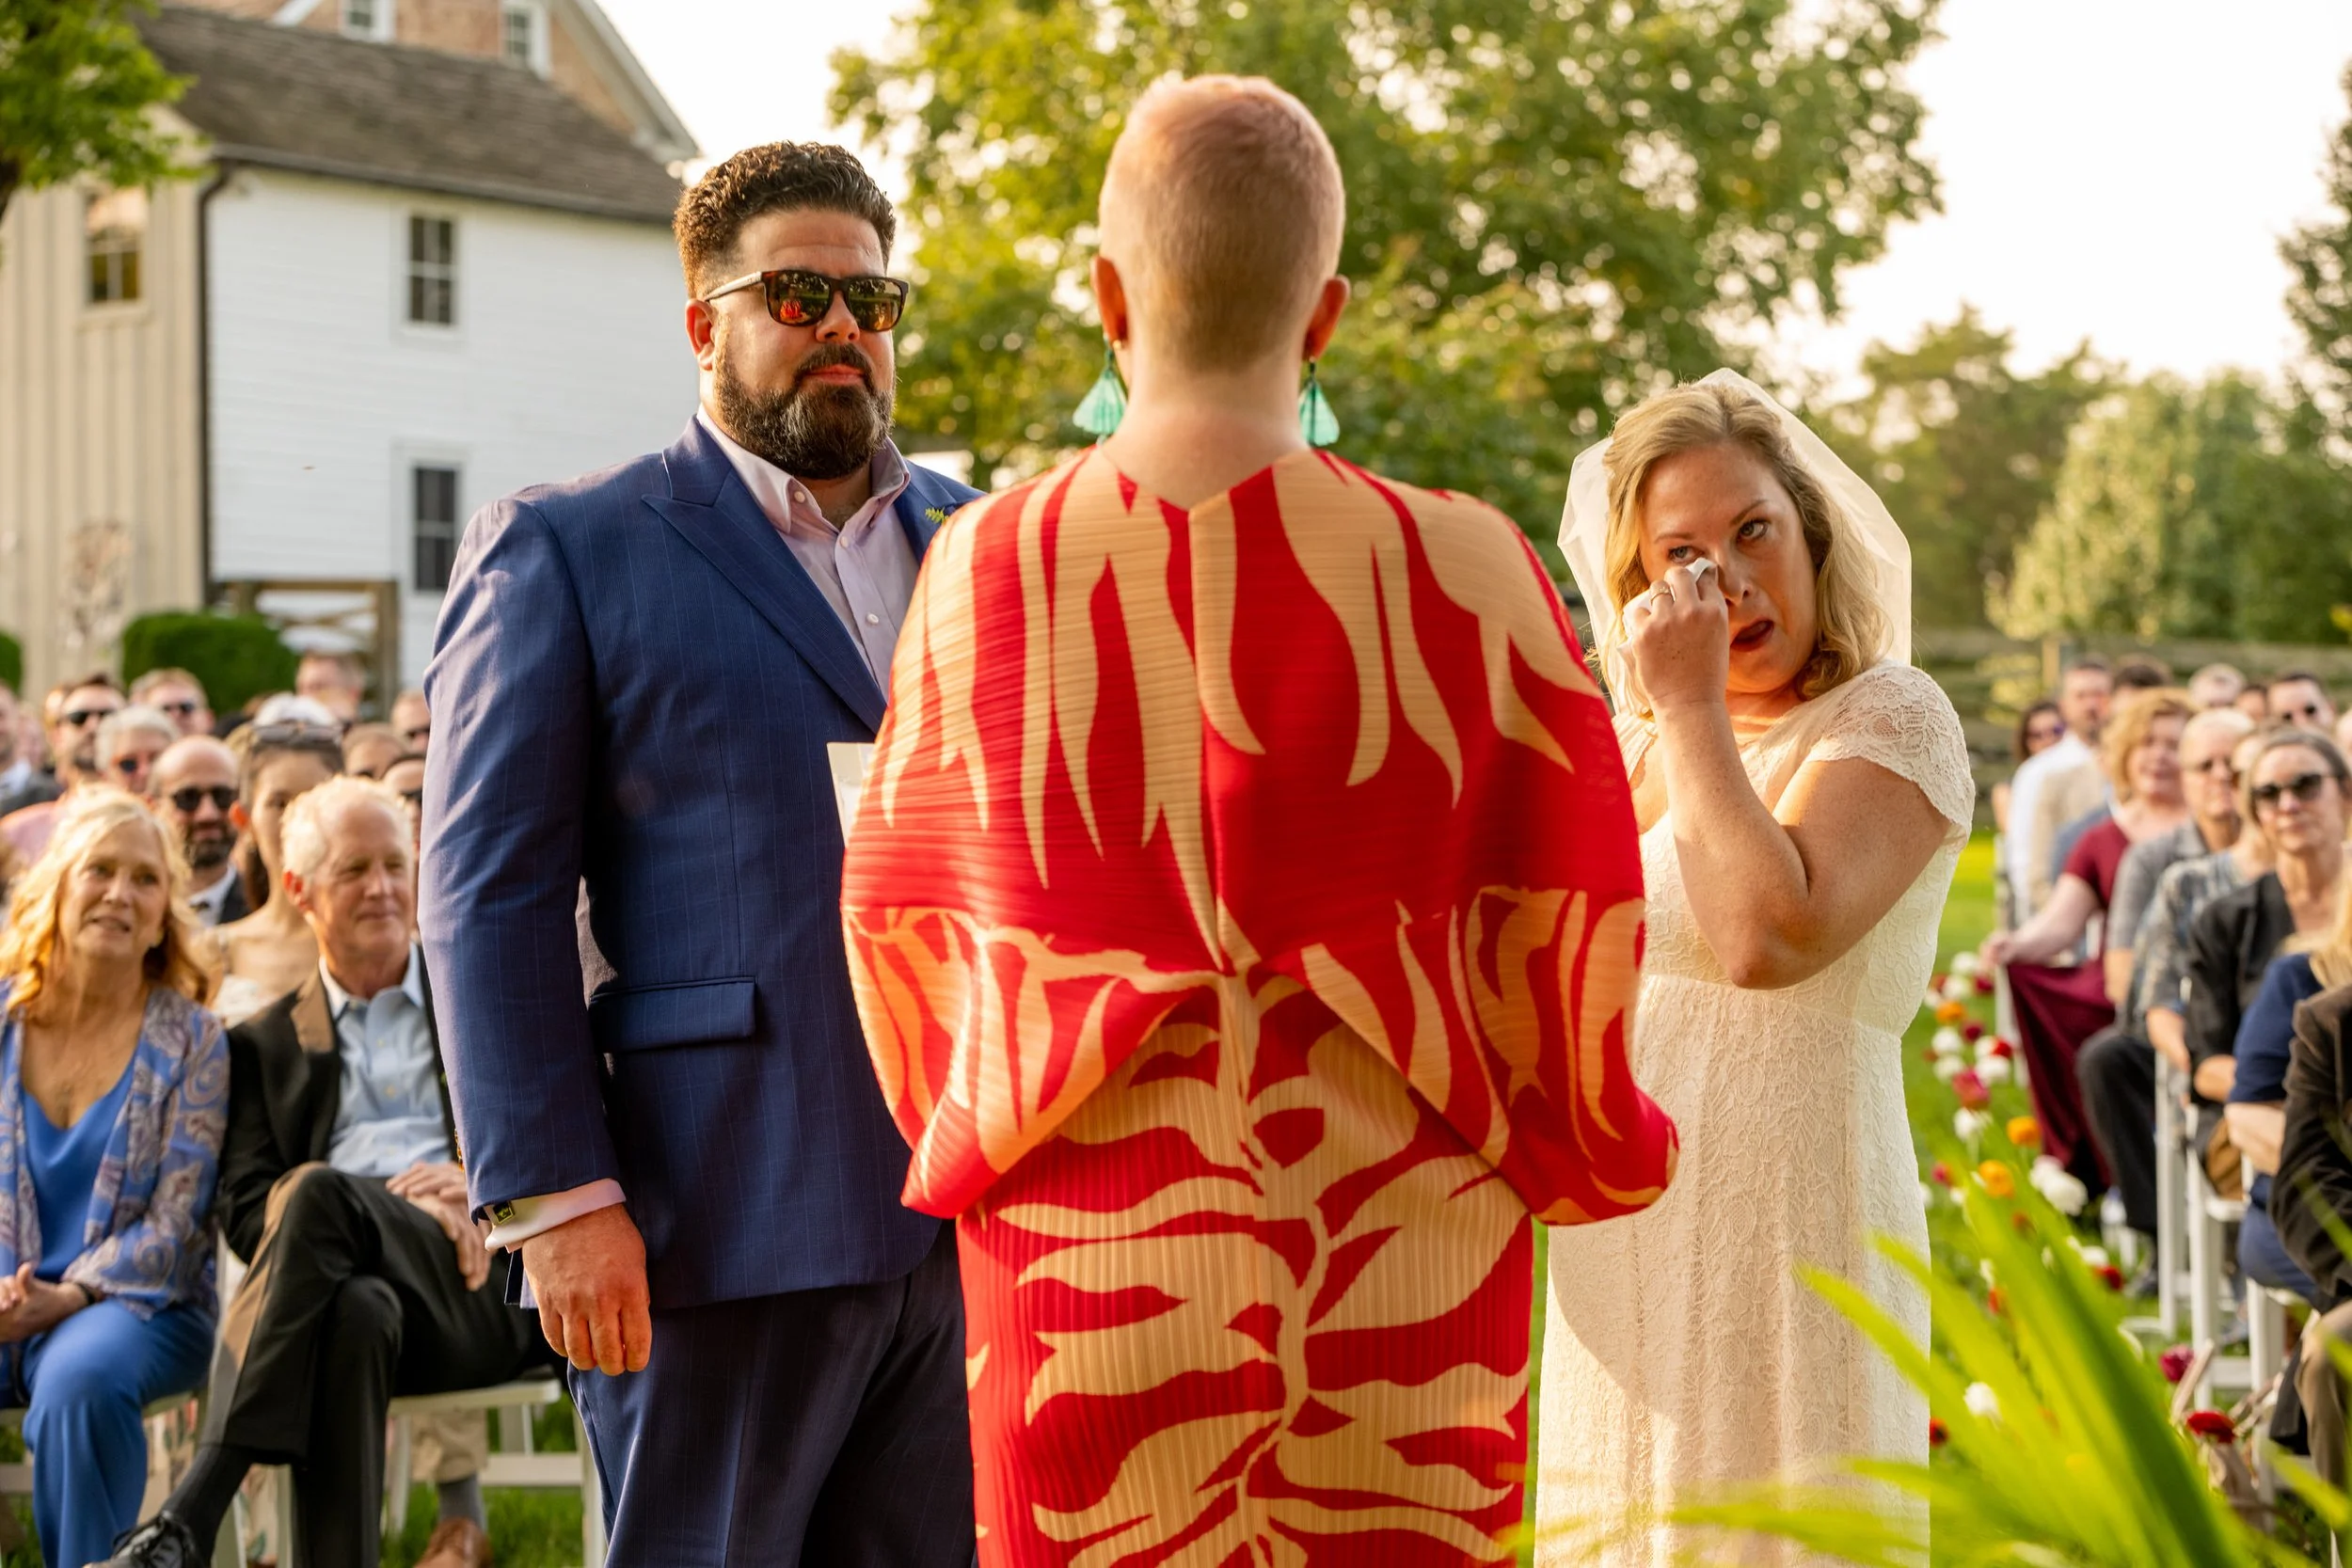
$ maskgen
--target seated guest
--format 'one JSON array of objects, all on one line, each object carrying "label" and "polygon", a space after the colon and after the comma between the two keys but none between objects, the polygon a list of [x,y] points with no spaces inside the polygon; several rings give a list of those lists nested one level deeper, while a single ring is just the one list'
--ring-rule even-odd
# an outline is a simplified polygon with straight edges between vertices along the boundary
[{"label": "seated guest", "polygon": [[[139,1568],[195,1568],[253,1465],[294,1465],[298,1559],[308,1568],[367,1568],[378,1561],[387,1407],[392,1397],[491,1386],[550,1364],[534,1318],[504,1305],[505,1255],[491,1260],[473,1225],[454,1146],[426,978],[413,940],[414,874],[408,821],[397,800],[374,783],[343,777],[322,784],[294,803],[284,827],[284,900],[310,925],[321,958],[302,987],[231,1031],[230,1127],[223,1156],[219,1213],[227,1242],[251,1267],[227,1315],[203,1444],[164,1508],[108,1560]],[[478,1481],[443,1488],[443,1516],[424,1562],[442,1568],[487,1562]]]},{"label": "seated guest", "polygon": [[110,784],[144,798],[152,799],[151,777],[153,762],[183,735],[168,718],[156,709],[134,705],[117,710],[100,722],[96,746],[100,776]]},{"label": "seated guest", "polygon": [[[239,734],[249,735],[232,821],[249,839],[262,867],[262,881],[275,892],[281,881],[280,831],[286,810],[305,793],[337,774],[342,763],[340,734],[328,727],[297,722],[257,722]],[[213,932],[223,982],[215,1010],[232,1025],[299,986],[317,972],[317,953],[310,927],[296,908],[281,896],[273,896],[247,917]]]},{"label": "seated guest", "polygon": [[2259,724],[2267,721],[2270,717],[2266,689],[2262,684],[2249,682],[2233,704],[2234,708]]},{"label": "seated guest", "polygon": [[2237,1074],[2234,1052],[2246,1011],[2262,987],[2272,961],[2290,939],[2325,933],[2334,922],[2344,854],[2346,767],[2343,756],[2325,736],[2290,729],[2271,736],[2259,746],[2242,785],[2248,814],[2271,842],[2275,867],[2244,887],[2215,899],[2192,923],[2187,955],[2185,1028],[2194,1100],[2204,1109],[2199,1130],[2217,1191],[2236,1196],[2239,1156],[2225,1135],[2213,1135]]},{"label": "seated guest", "polygon": [[[2067,731],[2057,701],[2043,698],[2029,705],[2020,717],[2012,740],[2012,768],[2021,768],[2029,759],[2062,742]],[[2012,784],[2006,780],[1994,783],[1990,796],[1997,832],[2008,832]]]},{"label": "seated guest", "polygon": [[[2076,800],[2081,808],[2074,816],[2058,819],[2055,833],[2049,838],[2045,863],[2051,879],[2062,875],[2074,847],[2088,832],[2108,818],[2114,801],[2104,764],[2095,781],[2082,776],[2078,784],[2085,793]],[[2164,666],[2152,659],[2129,659],[2116,672],[2117,703],[2122,702],[2133,692],[2170,688],[2170,677]],[[2038,809],[2037,833],[2048,828],[2055,808],[2049,801],[2062,799],[2069,781],[2060,779],[2058,790]],[[2099,789],[2095,797],[2090,793],[2094,781]]]},{"label": "seated guest", "polygon": [[101,671],[58,684],[44,700],[43,722],[55,768],[58,794],[13,811],[0,821],[0,835],[8,838],[26,863],[38,858],[55,823],[61,797],[82,783],[103,782],[96,753],[98,726],[109,715],[125,705],[119,686],[111,674]]},{"label": "seated guest", "polygon": [[2272,1186],[2271,1213],[2286,1252],[2312,1282],[2315,1300],[2327,1309],[2307,1323],[2295,1378],[2312,1466],[2320,1478],[2338,1487],[2345,1486],[2346,1389],[2327,1345],[2352,1339],[2352,1265],[2330,1228],[2352,1215],[2352,1131],[2345,1128],[2345,1109],[2352,1097],[2352,969],[2331,953],[2316,974],[2328,990],[2295,1009],[2278,1168]]},{"label": "seated guest", "polygon": [[2339,717],[2333,736],[2339,750],[2352,757],[2352,709],[2348,709]]},{"label": "seated guest", "polygon": [[2225,706],[2200,712],[2186,723],[2182,741],[2182,786],[2191,819],[2172,831],[2134,845],[2122,862],[2107,916],[2109,993],[2119,1005],[2118,1022],[2087,1040],[2077,1057],[2077,1075],[2091,1132],[2122,1197],[2130,1227],[2153,1238],[2156,1227],[2155,1153],[2151,1134],[2156,1059],[2144,1032],[2145,1005],[2139,954],[2142,929],[2165,872],[2176,864],[2229,849],[2242,833],[2233,753],[2254,728],[2244,716]]},{"label": "seated guest", "polygon": [[58,791],[56,780],[44,771],[38,744],[29,744],[24,729],[25,718],[15,691],[4,682],[0,682],[0,818],[23,807],[54,799]]},{"label": "seated guest", "polygon": [[2299,670],[2274,675],[2267,684],[2266,694],[2269,717],[2325,736],[2331,732],[2339,720],[2336,706],[2317,675]]},{"label": "seated guest", "polygon": [[2327,989],[2331,975],[2352,981],[2352,879],[2344,879],[2332,928],[2315,942],[2297,938],[2273,961],[2240,1026],[2235,1051],[2235,1072],[2225,1113],[2233,1142],[2254,1171],[2237,1246],[2241,1271],[2258,1283],[2296,1292],[2314,1306],[2325,1306],[2312,1280],[2286,1251],[2268,1208],[2284,1132],[2285,1091],[2296,1007]]},{"label": "seated guest", "polygon": [[152,1400],[199,1386],[211,1356],[215,1317],[212,1206],[227,1110],[227,1044],[219,1022],[199,1005],[211,983],[193,952],[194,922],[173,894],[180,870],[168,835],[141,801],[119,790],[87,787],[66,808],[43,855],[23,875],[0,943],[0,1339],[10,1399],[25,1402],[24,1442],[34,1454],[34,1516],[47,1562],[75,1566],[103,1559],[118,1535],[135,1525],[148,1468],[142,1408]]},{"label": "seated guest", "polygon": [[174,838],[189,870],[185,899],[203,926],[210,927],[242,921],[253,909],[232,857],[239,837],[232,815],[237,802],[238,760],[227,745],[207,736],[191,735],[176,742],[156,758],[153,770],[153,796],[157,811]]},{"label": "seated guest", "polygon": [[2187,689],[2201,711],[2232,710],[2248,685],[2245,676],[2237,668],[2225,662],[2217,662],[2201,667],[2191,675],[2187,683]]},{"label": "seated guest", "polygon": [[[2095,747],[2113,696],[2115,679],[2109,664],[2095,657],[2086,657],[2068,669],[2062,676],[2058,699],[2065,729],[2060,740],[2022,763],[2011,782],[2009,829],[2005,836],[2003,873],[2009,886],[2010,919],[2019,924],[2031,917],[2048,895],[2052,879],[2039,874],[2046,860],[2035,858],[2030,841],[2044,784],[2064,777],[2070,792],[2076,788],[2074,776],[2081,766],[2095,763]],[[2077,813],[2078,807],[2060,816],[2060,822]]]},{"label": "seated guest", "polygon": [[[303,653],[297,664],[294,693],[324,707],[339,724],[347,726],[358,719],[366,686],[365,667],[358,656],[352,653],[313,649]],[[263,714],[261,721],[268,721],[268,714]]]},{"label": "seated guest", "polygon": [[[2193,709],[2185,691],[2166,689],[2137,692],[2119,704],[2102,739],[2102,761],[2117,801],[2108,818],[2080,839],[2048,903],[2025,927],[1987,939],[1983,955],[2008,970],[2021,1048],[2029,1065],[2029,1083],[2047,1149],[2096,1192],[2107,1182],[2087,1121],[2077,1073],[2077,1056],[2085,1042],[2113,1023],[2128,974],[2129,938],[2103,921],[2098,962],[2061,966],[2051,963],[2083,940],[2092,917],[2108,910],[2122,859],[2133,844],[2156,839],[2189,820],[2180,765],[2180,743]],[[2110,965],[2107,943],[2124,942],[2121,964]]]},{"label": "seated guest", "polygon": [[132,684],[128,697],[131,705],[150,706],[167,715],[182,736],[213,736],[216,720],[201,681],[188,670],[163,666],[141,674]]},{"label": "seated guest", "polygon": [[426,757],[421,753],[407,753],[394,760],[385,771],[381,782],[402,800],[409,814],[412,824],[421,832]]},{"label": "seated guest", "polygon": [[394,700],[390,713],[390,725],[409,751],[421,754],[428,750],[430,732],[430,715],[425,693],[414,688],[402,690]]},{"label": "seated guest", "polygon": [[343,770],[354,776],[379,781],[392,762],[408,752],[409,748],[389,725],[376,722],[354,724],[343,736]]}]

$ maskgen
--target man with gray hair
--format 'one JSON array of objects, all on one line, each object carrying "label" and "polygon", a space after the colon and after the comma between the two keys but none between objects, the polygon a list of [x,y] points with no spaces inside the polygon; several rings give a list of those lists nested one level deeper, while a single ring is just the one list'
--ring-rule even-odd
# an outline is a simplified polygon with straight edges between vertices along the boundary
[{"label": "man with gray hair", "polygon": [[[506,1259],[490,1259],[468,1212],[421,957],[413,940],[413,865],[409,822],[400,800],[374,782],[341,775],[302,795],[288,810],[282,831],[287,894],[316,939],[321,963],[303,986],[230,1032],[230,1102],[215,1205],[225,1238],[250,1268],[227,1314],[203,1440],[181,1485],[109,1561],[142,1568],[197,1568],[251,1465],[287,1463],[295,1466],[297,1556],[310,1568],[371,1568],[379,1560],[386,1411],[392,1397],[494,1386],[550,1363],[532,1319],[503,1305]],[[471,1568],[489,1560],[478,1475],[443,1484],[442,1517],[419,1568]]]},{"label": "man with gray hair", "polygon": [[107,783],[144,798],[151,795],[151,774],[155,760],[181,737],[181,732],[168,717],[153,707],[135,705],[120,708],[100,721],[96,744],[97,775]]}]

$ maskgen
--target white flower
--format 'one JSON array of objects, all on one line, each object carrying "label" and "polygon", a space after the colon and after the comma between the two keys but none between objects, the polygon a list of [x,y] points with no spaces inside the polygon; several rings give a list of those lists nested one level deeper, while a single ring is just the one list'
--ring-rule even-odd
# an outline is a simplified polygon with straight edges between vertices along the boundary
[{"label": "white flower", "polygon": [[1954,974],[1947,976],[1941,993],[1944,1001],[1965,1001],[1975,997],[1976,991],[1973,980],[1964,975]]},{"label": "white flower", "polygon": [[1938,1080],[1947,1084],[1953,1081],[1968,1065],[1964,1058],[1955,1055],[1938,1055],[1931,1069]]},{"label": "white flower", "polygon": [[1973,1143],[1989,1122],[1989,1117],[1982,1114],[1963,1108],[1956,1113],[1954,1122],[1956,1135],[1963,1142]]},{"label": "white flower", "polygon": [[1922,1181],[1918,1183],[1923,1211],[1932,1206],[1936,1196],[1935,1189],[1930,1182]]},{"label": "white flower", "polygon": [[1972,950],[1962,950],[1952,956],[1947,967],[1949,974],[1973,978],[1980,970],[1980,961],[1979,954]]},{"label": "white flower", "polygon": [[1989,1085],[2008,1082],[2013,1073],[2010,1060],[1990,1052],[1980,1054],[1974,1067],[1980,1080]]},{"label": "white flower", "polygon": [[2029,1181],[2052,1206],[2069,1216],[2078,1215],[2090,1200],[2087,1186],[2054,1157],[2043,1155],[2036,1158],[2028,1174]]},{"label": "white flower", "polygon": [[2069,1239],[2086,1267],[2095,1270],[2107,1266],[2110,1261],[2109,1256],[2104,1247],[2096,1245],[2085,1245],[2076,1239]]},{"label": "white flower", "polygon": [[1949,1025],[1937,1029],[1931,1039],[1931,1047],[1940,1055],[1955,1055],[1963,1053],[1967,1043],[1962,1031]]},{"label": "white flower", "polygon": [[1989,1289],[1996,1284],[1994,1270],[1990,1259],[1979,1259],[1979,1271],[1980,1277]]},{"label": "white flower", "polygon": [[1932,1013],[1943,1006],[1945,999],[1939,992],[1931,990],[1926,995],[1922,1003],[1922,1010]]},{"label": "white flower", "polygon": [[1999,1418],[2000,1409],[1997,1396],[1987,1385],[1980,1382],[1969,1385],[1964,1392],[1964,1401],[1969,1411],[1981,1419],[1994,1420]]}]

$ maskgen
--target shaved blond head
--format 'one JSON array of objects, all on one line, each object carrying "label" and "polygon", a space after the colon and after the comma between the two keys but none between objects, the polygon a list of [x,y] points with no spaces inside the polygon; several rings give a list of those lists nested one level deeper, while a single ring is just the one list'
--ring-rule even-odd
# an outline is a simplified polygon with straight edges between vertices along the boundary
[{"label": "shaved blond head", "polygon": [[1344,188],[1334,152],[1321,127],[1295,97],[1263,78],[1213,75],[1154,84],[1138,102],[1110,157],[1100,203],[1102,253],[1117,266],[1140,333],[1182,365],[1198,369],[1235,368],[1299,344],[1321,286],[1337,273],[1344,218]]}]

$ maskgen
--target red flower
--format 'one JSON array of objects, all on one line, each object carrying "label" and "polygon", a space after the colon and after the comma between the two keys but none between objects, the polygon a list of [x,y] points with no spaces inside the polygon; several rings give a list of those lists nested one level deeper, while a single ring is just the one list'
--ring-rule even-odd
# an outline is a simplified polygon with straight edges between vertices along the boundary
[{"label": "red flower", "polygon": [[2093,1271],[2097,1277],[2112,1291],[2122,1292],[2125,1286],[2124,1277],[2120,1268],[2110,1263],[2102,1265]]},{"label": "red flower", "polygon": [[2201,1409],[2191,1413],[2186,1419],[2186,1430],[2192,1434],[2216,1443],[2234,1443],[2237,1435],[2233,1423],[2224,1413],[2211,1409]]},{"label": "red flower", "polygon": [[1986,1032],[1982,1023],[1972,1019],[1962,1024],[1962,1032],[1965,1039],[1972,1044],[1980,1039]]},{"label": "red flower", "polygon": [[1942,1420],[1931,1418],[1929,1426],[1929,1441],[1931,1449],[1943,1447],[1948,1441],[1948,1433]]},{"label": "red flower", "polygon": [[1995,1316],[2005,1313],[2005,1295],[1999,1287],[1993,1287],[1988,1291],[1987,1303],[1989,1308]]},{"label": "red flower", "polygon": [[1991,1053],[2003,1059],[2013,1059],[2015,1053],[2015,1047],[2008,1040],[1996,1038],[1991,1049]]},{"label": "red flower", "polygon": [[2193,1357],[2190,1349],[2185,1345],[2176,1345],[2162,1352],[2159,1358],[2160,1369],[2168,1383],[2177,1385],[2183,1378]]},{"label": "red flower", "polygon": [[1981,1078],[1971,1069],[1963,1069],[1952,1079],[1952,1087],[1962,1106],[1971,1110],[1981,1110],[1989,1101],[1989,1093]]},{"label": "red flower", "polygon": [[1991,975],[1979,974],[1975,979],[1975,990],[1979,995],[1992,995],[1994,990],[1994,985]]},{"label": "red flower", "polygon": [[1951,1171],[1944,1162],[1938,1161],[1932,1165],[1930,1173],[1931,1180],[1940,1185],[1948,1188],[1953,1186],[1954,1180]]}]

